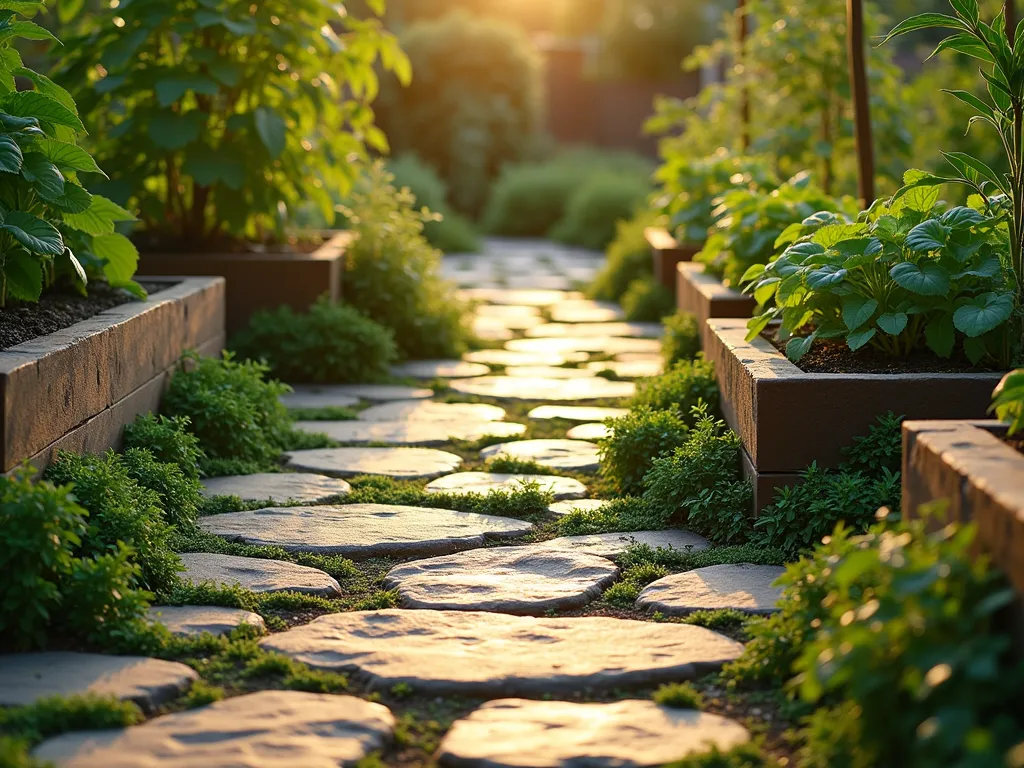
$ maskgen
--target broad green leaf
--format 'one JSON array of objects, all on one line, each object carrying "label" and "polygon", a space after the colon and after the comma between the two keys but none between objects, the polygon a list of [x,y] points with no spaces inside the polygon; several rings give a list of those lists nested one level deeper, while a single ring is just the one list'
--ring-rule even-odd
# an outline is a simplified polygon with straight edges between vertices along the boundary
[{"label": "broad green leaf", "polygon": [[57,167],[52,163],[41,153],[32,151],[25,154],[22,170],[22,176],[34,186],[42,199],[51,201],[64,195],[64,178]]},{"label": "broad green leaf", "polygon": [[186,155],[182,170],[193,178],[194,182],[202,186],[209,186],[219,182],[232,189],[240,189],[245,182],[246,174],[246,166],[244,160],[236,153],[224,147],[217,150],[201,145],[190,149]]},{"label": "broad green leaf", "polygon": [[11,11],[24,16],[31,16],[45,9],[45,4],[40,0],[0,0],[0,10]]},{"label": "broad green leaf", "polygon": [[965,18],[970,22],[977,22],[979,19],[979,8],[977,0],[950,0],[950,4],[959,15]]},{"label": "broad green leaf", "polygon": [[847,336],[847,344],[851,350],[855,351],[859,349],[869,342],[876,334],[876,328],[872,326],[861,330],[850,332]]},{"label": "broad green leaf", "polygon": [[71,265],[73,270],[81,283],[85,285],[88,281],[87,275],[83,267],[70,248],[66,248],[65,255]]},{"label": "broad green leaf", "polygon": [[25,128],[34,127],[38,127],[38,120],[31,117],[21,117],[10,115],[0,112],[0,127],[6,131],[20,131]]},{"label": "broad green leaf", "polygon": [[748,342],[753,340],[759,336],[774,318],[776,314],[775,310],[770,310],[762,314],[754,317],[749,320],[747,324],[748,332],[745,338]]},{"label": "broad green leaf", "polygon": [[88,152],[75,144],[64,142],[49,138],[41,138],[34,147],[59,168],[99,174],[106,178],[106,174],[102,171]]},{"label": "broad green leaf", "polygon": [[944,92],[953,96],[962,102],[973,108],[985,116],[994,119],[996,114],[989,105],[968,91],[943,89]]},{"label": "broad green leaf", "polygon": [[75,101],[68,91],[45,76],[25,67],[17,67],[13,69],[13,74],[26,78],[32,82],[37,92],[56,100],[77,115],[78,111]]},{"label": "broad green leaf", "polygon": [[794,337],[787,342],[786,349],[786,355],[794,363],[804,356],[810,349],[816,337],[816,332],[806,337]]},{"label": "broad green leaf", "polygon": [[182,77],[168,77],[157,81],[154,86],[159,105],[166,108],[180,99],[189,91],[209,95],[214,95],[219,91],[216,82],[209,78],[199,75]]},{"label": "broad green leaf", "polygon": [[285,147],[286,135],[286,125],[284,119],[275,111],[267,107],[259,107],[254,112],[254,120],[256,131],[271,157],[275,159],[280,156]]},{"label": "broad green leaf", "polygon": [[78,214],[87,211],[90,207],[92,203],[92,195],[84,189],[70,181],[65,180],[64,187],[64,194],[49,201],[67,214]]},{"label": "broad green leaf", "polygon": [[1024,427],[1024,368],[1008,373],[999,383],[993,393],[993,400],[990,410],[995,412],[999,419],[1009,424],[1009,434],[1014,434]]},{"label": "broad green leaf", "polygon": [[1003,324],[1012,315],[1014,304],[1013,295],[1009,293],[1001,293],[989,292],[969,300],[953,312],[953,325],[970,338],[977,337]]},{"label": "broad green leaf", "polygon": [[18,173],[21,169],[23,161],[23,155],[20,147],[13,138],[6,134],[0,136],[0,172],[13,173]]},{"label": "broad green leaf", "polygon": [[94,237],[92,241],[92,250],[95,255],[105,260],[103,268],[104,275],[111,284],[117,284],[129,281],[135,273],[138,260],[138,252],[135,246],[127,237],[116,233]]},{"label": "broad green leaf", "polygon": [[950,290],[950,274],[940,266],[936,264],[927,263],[922,267],[912,262],[902,262],[891,267],[890,274],[897,284],[914,293],[930,296],[939,296],[944,295]]},{"label": "broad green leaf", "polygon": [[983,180],[989,181],[996,185],[1001,191],[1006,192],[1004,183],[993,169],[983,162],[965,153],[959,152],[941,152],[947,161],[967,178],[973,181],[969,172],[965,172],[964,168],[974,172]]},{"label": "broad green leaf", "polygon": [[837,266],[827,265],[809,272],[806,277],[806,283],[809,289],[819,289],[836,285],[843,282],[847,275],[847,270]]},{"label": "broad green leaf", "polygon": [[990,255],[984,259],[981,263],[976,265],[972,268],[953,275],[954,279],[958,279],[967,276],[986,277],[984,278],[994,277],[1002,272],[1003,267],[1001,261],[997,255]]},{"label": "broad green leaf", "polygon": [[69,226],[90,235],[97,236],[115,233],[115,222],[123,222],[132,221],[136,218],[128,211],[102,196],[98,195],[93,195],[91,204],[88,210],[78,214],[65,214],[64,221]]},{"label": "broad green leaf", "polygon": [[891,312],[880,315],[877,321],[878,326],[884,331],[889,334],[895,336],[899,335],[907,326],[908,322],[908,318],[907,314],[900,312],[893,313]]},{"label": "broad green leaf", "polygon": [[984,358],[987,353],[985,341],[981,338],[968,337],[964,339],[963,344],[964,351],[971,363],[976,365]]},{"label": "broad green leaf", "polygon": [[23,211],[14,211],[6,215],[0,229],[7,232],[31,253],[58,256],[62,254],[65,248],[60,232],[47,222]]},{"label": "broad green leaf", "polygon": [[778,285],[782,278],[767,278],[760,282],[753,292],[753,295],[758,305],[763,305],[775,295]]},{"label": "broad green leaf", "polygon": [[936,219],[929,219],[914,227],[907,235],[905,243],[907,247],[914,251],[925,252],[937,250],[944,248],[950,230]]},{"label": "broad green leaf", "polygon": [[816,232],[813,238],[814,242],[826,248],[831,248],[846,240],[863,237],[867,232],[867,225],[862,223],[855,224],[830,224],[823,227]]},{"label": "broad green leaf", "polygon": [[859,296],[849,296],[843,303],[842,314],[844,323],[849,330],[855,330],[859,328],[863,325],[871,318],[878,306],[878,302],[873,299],[869,299]]},{"label": "broad green leaf", "polygon": [[970,227],[982,222],[985,220],[984,216],[976,210],[972,208],[964,206],[957,206],[944,213],[939,219],[942,224],[952,229]]},{"label": "broad green leaf", "polygon": [[164,149],[175,150],[181,149],[198,138],[205,119],[202,113],[195,111],[180,114],[166,110],[151,118],[148,127],[148,134],[156,146]]},{"label": "broad green leaf", "polygon": [[43,287],[43,277],[42,266],[36,257],[22,251],[13,250],[3,255],[5,284],[7,295],[20,300],[34,302],[38,301]]},{"label": "broad green leaf", "polygon": [[956,17],[938,13],[923,13],[905,20],[892,29],[883,40],[882,45],[897,36],[921,29],[940,27],[938,28],[967,29],[966,24]]},{"label": "broad green leaf", "polygon": [[16,38],[35,41],[52,40],[58,39],[48,30],[38,24],[28,21],[20,20],[22,21],[16,21],[4,27],[0,28],[0,42],[6,41]]},{"label": "broad green leaf", "polygon": [[5,95],[0,102],[0,108],[12,115],[23,117],[33,117],[42,122],[67,127],[79,132],[84,131],[84,127],[81,121],[75,113],[56,99],[36,91],[22,91]]},{"label": "broad green leaf", "polygon": [[826,248],[822,245],[815,242],[801,242],[793,245],[784,252],[784,255],[793,262],[797,264],[802,264],[803,260],[811,256],[817,255],[825,252]]},{"label": "broad green leaf", "polygon": [[947,312],[928,322],[925,333],[927,346],[940,357],[947,358],[951,355],[955,341],[955,336],[952,315]]},{"label": "broad green leaf", "polygon": [[740,284],[745,284],[754,280],[762,276],[765,271],[766,265],[758,263],[750,266],[744,273],[740,279]]}]

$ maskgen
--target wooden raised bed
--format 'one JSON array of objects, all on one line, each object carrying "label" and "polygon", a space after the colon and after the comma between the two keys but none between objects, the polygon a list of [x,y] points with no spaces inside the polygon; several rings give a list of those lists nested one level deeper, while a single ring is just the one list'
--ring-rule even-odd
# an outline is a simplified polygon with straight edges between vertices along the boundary
[{"label": "wooden raised bed", "polygon": [[908,421],[903,424],[902,510],[904,517],[914,517],[921,505],[938,500],[947,501],[948,521],[977,524],[979,546],[991,556],[993,563],[1006,574],[1018,593],[1024,593],[1024,455],[1003,441],[1006,428],[1001,422],[987,421]]},{"label": "wooden raised bed", "polygon": [[664,227],[649,227],[644,230],[645,237],[651,249],[653,262],[653,270],[656,280],[671,290],[675,290],[676,278],[676,268],[679,263],[692,261],[693,257],[702,249],[702,245],[697,243],[678,242]]},{"label": "wooden raised bed", "polygon": [[36,338],[0,352],[0,460],[5,474],[27,460],[43,468],[59,448],[79,452],[98,452],[119,444],[123,426],[140,414],[157,410],[171,371],[184,351],[191,349],[210,355],[219,353],[224,346],[225,282],[218,277],[161,278],[139,277],[144,283],[167,282],[168,288],[152,293],[145,302],[130,302],[104,311],[55,333]]},{"label": "wooden raised bed", "polygon": [[813,462],[823,467],[834,467],[843,461],[842,449],[867,432],[879,417],[890,411],[911,419],[983,419],[1001,373],[865,374],[838,374],[806,373],[793,364],[764,337],[745,342],[746,321],[739,319],[715,319],[708,321],[710,343],[705,346],[705,355],[714,362],[721,393],[723,415],[731,428],[741,436],[744,453],[745,471],[755,484],[755,511],[770,503],[773,488],[797,483],[800,472]]},{"label": "wooden raised bed", "polygon": [[352,238],[352,232],[339,232],[330,236],[316,250],[306,253],[281,252],[247,253],[143,254],[140,259],[138,273],[170,276],[183,275],[223,276],[227,282],[226,330],[229,335],[246,327],[252,314],[262,309],[274,309],[285,304],[297,310],[305,310],[324,294],[336,301],[340,299],[345,252]]},{"label": "wooden raised bed", "polygon": [[676,268],[677,272],[676,290],[677,294],[677,309],[695,314],[701,333],[702,346],[706,350],[710,342],[710,331],[707,326],[708,319],[729,318],[750,318],[757,302],[752,297],[725,286],[716,278],[705,273],[703,264],[695,263],[679,263]]}]

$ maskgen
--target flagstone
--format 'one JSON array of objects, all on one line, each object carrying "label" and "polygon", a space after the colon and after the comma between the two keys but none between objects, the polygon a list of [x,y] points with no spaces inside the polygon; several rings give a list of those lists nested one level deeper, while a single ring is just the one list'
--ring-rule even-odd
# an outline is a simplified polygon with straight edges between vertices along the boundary
[{"label": "flagstone", "polygon": [[567,401],[627,398],[635,394],[636,386],[634,382],[612,381],[598,377],[578,379],[523,378],[493,375],[471,379],[456,379],[449,382],[451,389],[459,393],[509,400],[532,400]]},{"label": "flagstone", "polygon": [[533,530],[533,524],[511,518],[434,508],[379,504],[352,504],[309,507],[280,507],[202,517],[199,523],[203,531],[249,544],[282,547],[285,551],[340,555],[354,559],[380,557],[430,557],[483,546],[489,540],[510,539],[525,536]]},{"label": "flagstone", "polygon": [[732,564],[711,566],[667,576],[650,584],[641,592],[636,604],[638,608],[656,610],[668,615],[684,615],[697,610],[731,609],[753,614],[769,614],[776,611],[782,588],[772,585],[784,572],[784,567],[752,564]]},{"label": "flagstone", "polygon": [[376,475],[404,479],[431,479],[455,470],[462,464],[462,458],[454,454],[434,449],[403,447],[343,447],[339,448],[310,449],[286,452],[287,466],[292,469],[323,474],[335,477],[349,477],[361,475]]},{"label": "flagstone", "polygon": [[621,418],[629,413],[629,409],[591,406],[545,405],[532,409],[528,414],[528,418],[537,420],[558,419],[580,422],[598,422],[613,418]]},{"label": "flagstone", "polygon": [[596,371],[586,368],[574,368],[550,366],[512,366],[505,369],[505,376],[525,378],[568,379],[573,378],[592,378],[596,376]]},{"label": "flagstone", "polygon": [[264,619],[258,614],[242,609],[219,606],[193,605],[181,606],[152,606],[147,613],[148,619],[165,627],[174,635],[183,636],[196,636],[205,632],[215,635],[224,635],[243,625],[252,626],[265,631]]},{"label": "flagstone", "polygon": [[[287,591],[329,597],[340,596],[341,588],[337,581],[327,573],[318,569],[285,561],[212,553],[182,553],[180,557],[186,569],[180,576],[182,580],[195,585],[209,582],[217,586],[231,586],[238,584],[244,589],[261,594]],[[215,515],[201,518],[201,528],[204,521],[215,521],[223,515]]]},{"label": "flagstone", "polygon": [[579,553],[561,552],[539,552],[535,547],[490,547],[396,566],[386,575],[385,588],[398,590],[404,607],[422,609],[479,610],[524,615],[541,615],[548,611],[580,608],[599,596],[616,578],[619,569],[607,559]]},{"label": "flagstone", "polygon": [[579,440],[559,439],[536,439],[501,443],[481,449],[481,458],[486,459],[505,457],[534,462],[545,467],[567,471],[589,472],[596,471],[600,465],[598,448],[595,444]]},{"label": "flagstone", "polygon": [[[311,504],[322,503],[350,493],[352,487],[344,480],[311,473],[290,473],[282,472],[216,477],[201,480],[204,496],[208,498],[219,496],[236,496],[247,502],[266,502],[289,503],[298,502]],[[328,424],[333,422],[299,422],[303,424],[317,425]],[[311,428],[307,431],[320,432],[320,428]]]},{"label": "flagstone", "polygon": [[532,338],[607,337],[620,337],[657,339],[662,336],[664,330],[661,323],[614,322],[560,323],[554,322],[536,326],[526,331],[526,336]]},{"label": "flagstone", "polygon": [[582,440],[591,441],[603,439],[610,434],[610,428],[603,423],[584,423],[576,426],[567,431],[566,438],[574,440]]},{"label": "flagstone", "polygon": [[622,320],[624,316],[623,309],[613,302],[598,301],[583,299],[584,300],[566,301],[551,307],[550,315],[553,322],[562,323],[591,323],[612,322]]},{"label": "flagstone", "polygon": [[691,532],[677,529],[668,529],[659,531],[640,531],[624,533],[610,533],[560,537],[542,542],[536,546],[545,549],[553,549],[561,551],[576,551],[614,559],[634,545],[643,544],[655,549],[673,549],[685,552],[697,552],[708,548],[711,544],[704,538]]},{"label": "flagstone", "polygon": [[609,504],[609,500],[605,499],[577,499],[575,500],[567,500],[555,502],[548,507],[548,511],[557,516],[563,516],[575,511],[594,511],[602,509]]},{"label": "flagstone", "polygon": [[442,477],[428,483],[424,490],[428,493],[478,493],[485,494],[493,490],[510,491],[522,488],[524,484],[536,483],[541,490],[552,493],[556,499],[572,499],[585,497],[587,491],[586,487],[576,479],[561,476],[480,472],[461,472]]},{"label": "flagstone", "polygon": [[664,370],[664,363],[660,357],[645,357],[640,359],[625,361],[609,361],[589,362],[586,367],[595,373],[602,371],[610,371],[620,378],[644,378],[660,375]]},{"label": "flagstone", "polygon": [[658,353],[661,348],[661,342],[657,339],[599,336],[576,336],[572,337],[549,337],[512,339],[505,342],[505,348],[514,351],[544,354],[563,354],[569,352],[579,352],[600,353],[612,355],[627,352]]},{"label": "flagstone", "polygon": [[319,669],[354,673],[374,690],[389,690],[402,683],[423,695],[453,694],[479,696],[556,694],[584,689],[609,690],[687,680],[710,673],[741,656],[743,645],[705,628],[684,624],[637,621],[606,617],[537,618],[486,612],[389,609],[331,614],[261,640],[261,646]]},{"label": "flagstone", "polygon": [[409,377],[428,380],[437,378],[470,377],[488,374],[489,370],[487,366],[472,363],[460,360],[415,360],[392,367],[391,372],[394,377]]},{"label": "flagstone", "polygon": [[482,349],[469,352],[463,356],[466,361],[482,363],[492,366],[559,366],[569,363],[578,363],[586,361],[590,355],[585,352],[546,353],[517,352],[505,349]]},{"label": "flagstone", "polygon": [[421,446],[442,445],[452,440],[476,441],[486,437],[518,437],[526,431],[526,425],[501,421],[367,421],[352,420],[348,421],[328,421],[296,422],[294,426],[299,431],[314,433],[322,432],[338,442],[347,443],[382,443]]},{"label": "flagstone", "polygon": [[492,304],[520,305],[540,307],[545,307],[557,304],[563,301],[582,298],[582,294],[577,292],[558,290],[542,290],[518,289],[514,290],[498,288],[477,288],[460,291],[460,296],[465,299],[481,301]]},{"label": "flagstone", "polygon": [[368,385],[295,385],[292,392],[281,395],[279,399],[287,408],[304,408],[349,407],[357,404],[361,400],[376,402],[384,402],[396,400],[425,399],[433,396],[433,390],[421,388],[393,385]]},{"label": "flagstone", "polygon": [[370,407],[360,412],[357,417],[363,421],[442,421],[446,422],[461,421],[502,421],[506,414],[505,410],[497,406],[477,403],[446,403],[418,401],[399,401]]}]

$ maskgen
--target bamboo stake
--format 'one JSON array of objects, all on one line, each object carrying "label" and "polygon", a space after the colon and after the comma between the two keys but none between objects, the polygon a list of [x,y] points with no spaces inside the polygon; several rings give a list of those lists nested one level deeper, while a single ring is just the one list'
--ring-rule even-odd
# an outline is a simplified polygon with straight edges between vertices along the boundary
[{"label": "bamboo stake", "polygon": [[[744,152],[748,150],[751,142],[750,131],[750,101],[748,89],[744,86],[741,92],[741,145]],[[738,34],[739,62],[745,66],[744,57],[744,50],[749,28],[748,15],[746,11],[746,0],[737,0]],[[743,77],[747,76],[746,70]]]},{"label": "bamboo stake", "polygon": [[858,192],[865,209],[875,201],[874,181],[874,155],[864,48],[863,0],[847,0],[848,55],[855,121],[855,139],[859,173]]}]

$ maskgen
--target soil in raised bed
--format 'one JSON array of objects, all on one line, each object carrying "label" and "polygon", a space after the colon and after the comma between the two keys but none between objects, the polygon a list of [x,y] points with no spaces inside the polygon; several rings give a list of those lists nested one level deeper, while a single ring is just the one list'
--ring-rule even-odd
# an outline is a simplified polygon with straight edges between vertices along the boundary
[{"label": "soil in raised bed", "polygon": [[[803,371],[809,373],[900,374],[990,372],[998,369],[982,366],[975,366],[962,354],[955,354],[948,359],[940,358],[928,350],[919,350],[906,357],[891,357],[874,348],[866,347],[854,352],[842,341],[818,341],[795,365]],[[761,334],[785,355],[785,343],[775,339],[771,333]]]},{"label": "soil in raised bed", "polygon": [[[61,330],[113,307],[137,300],[134,296],[121,289],[115,289],[104,283],[96,282],[88,285],[88,296],[83,296],[69,286],[62,286],[46,291],[37,304],[10,301],[6,307],[0,309],[0,351],[29,340]],[[141,284],[150,293],[167,289],[172,283],[161,282]]]}]

